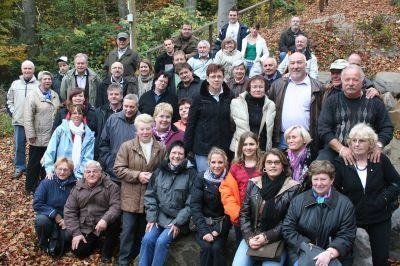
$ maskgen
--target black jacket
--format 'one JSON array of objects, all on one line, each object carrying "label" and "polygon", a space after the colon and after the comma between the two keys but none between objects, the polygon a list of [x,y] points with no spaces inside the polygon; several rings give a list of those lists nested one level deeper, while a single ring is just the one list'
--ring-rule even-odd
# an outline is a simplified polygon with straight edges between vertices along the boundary
[{"label": "black jacket", "polygon": [[[92,106],[88,103],[84,112],[86,114],[84,114],[86,118],[86,122],[89,128],[94,132],[95,136],[96,136],[101,133],[98,133],[97,128],[97,123],[95,110],[93,106]],[[66,118],[68,113],[68,109],[65,107],[61,107],[57,113],[54,120],[53,125],[53,132],[62,122],[62,120]]]},{"label": "black jacket", "polygon": [[192,151],[196,154],[206,156],[213,146],[219,147],[228,153],[230,144],[234,130],[234,125],[231,121],[230,114],[230,104],[233,96],[227,85],[223,82],[223,93],[219,95],[219,101],[216,101],[214,97],[208,91],[208,81],[203,81],[200,91],[200,94],[194,97],[189,113],[188,122],[185,134],[185,141],[188,151]]},{"label": "black jacket", "polygon": [[[112,82],[110,76],[107,76],[101,83],[98,88],[97,93],[97,101],[96,106],[99,107],[105,104],[109,103],[107,93],[107,89]],[[123,96],[124,96],[128,94],[134,94],[138,95],[138,84],[137,77],[133,76],[132,77],[128,76],[127,77],[123,77],[123,87],[122,85]]]},{"label": "black jacket", "polygon": [[363,188],[355,166],[351,165],[346,166],[342,158],[338,157],[335,161],[336,176],[334,182],[336,188],[350,199],[354,205],[357,225],[365,225],[379,223],[391,218],[392,212],[398,207],[397,200],[400,190],[400,177],[393,165],[391,163],[388,157],[382,154],[379,163],[375,163],[368,161],[367,170],[367,174],[366,189]]},{"label": "black jacket", "polygon": [[279,44],[279,51],[282,52],[287,52],[292,51],[290,52],[295,52],[296,49],[295,44],[295,38],[299,35],[306,35],[300,30],[296,33],[294,33],[290,28],[283,32],[282,32],[280,37]]},{"label": "black jacket", "polygon": [[357,229],[356,225],[353,205],[349,199],[338,192],[332,187],[330,197],[323,204],[318,204],[311,189],[302,193],[293,199],[290,204],[288,211],[282,225],[282,234],[287,244],[290,257],[293,262],[297,260],[298,256],[297,252],[302,242],[308,243],[312,243],[326,249],[330,247],[337,249],[339,253],[339,259],[343,265],[352,265],[352,259],[348,257],[352,251]]},{"label": "black jacket", "polygon": [[165,66],[168,65],[173,65],[173,56],[169,56],[166,52],[164,52],[156,58],[155,65],[155,72],[156,74],[161,71],[166,71]]},{"label": "black jacket", "polygon": [[199,77],[193,74],[193,80],[189,86],[187,87],[184,86],[183,81],[181,81],[178,83],[177,90],[177,95],[179,100],[181,100],[183,98],[189,99],[192,100],[194,96],[198,95],[200,91],[200,89],[202,82]]},{"label": "black jacket", "polygon": [[[262,205],[264,205],[261,193],[262,183],[261,178],[265,178],[261,176],[250,179],[247,187],[246,194],[240,212],[240,224],[244,239],[248,242],[249,238],[250,238],[260,233],[261,232],[255,232],[254,228],[259,228],[260,224],[264,222],[259,212]],[[288,177],[285,181],[281,189],[275,197],[275,212],[270,216],[280,217],[284,217],[291,201],[296,194],[299,188],[299,184],[295,181]],[[270,242],[274,242],[282,238],[281,235],[281,229],[282,219],[275,227],[264,232]]]},{"label": "black jacket", "polygon": [[173,115],[172,122],[176,122],[178,119],[179,112],[178,107],[178,99],[176,95],[168,91],[168,88],[162,95],[161,93],[160,99],[156,102],[154,89],[151,90],[146,92],[140,97],[139,102],[139,110],[141,113],[145,113],[150,115],[153,116],[155,107],[158,103],[165,102],[171,104],[173,108]]}]

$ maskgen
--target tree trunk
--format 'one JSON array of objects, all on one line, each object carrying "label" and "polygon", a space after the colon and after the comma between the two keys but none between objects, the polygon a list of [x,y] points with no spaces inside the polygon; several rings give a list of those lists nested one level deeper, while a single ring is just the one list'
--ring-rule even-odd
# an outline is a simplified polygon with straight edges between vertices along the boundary
[{"label": "tree trunk", "polygon": [[126,19],[126,17],[128,13],[128,9],[126,0],[118,0],[118,7],[119,17],[123,19]]},{"label": "tree trunk", "polygon": [[22,32],[22,37],[23,41],[27,44],[28,50],[28,57],[31,58],[35,57],[39,54],[38,37],[36,30],[36,7],[35,0],[23,0],[22,3],[24,22],[23,27],[24,25],[24,29]]},{"label": "tree trunk", "polygon": [[196,0],[186,0],[184,6],[189,12],[194,13],[195,13],[196,9],[196,3],[197,5],[196,1],[197,2]]},{"label": "tree trunk", "polygon": [[229,21],[228,20],[229,9],[237,4],[237,1],[235,0],[219,0],[218,3],[218,29],[219,29],[225,24]]}]

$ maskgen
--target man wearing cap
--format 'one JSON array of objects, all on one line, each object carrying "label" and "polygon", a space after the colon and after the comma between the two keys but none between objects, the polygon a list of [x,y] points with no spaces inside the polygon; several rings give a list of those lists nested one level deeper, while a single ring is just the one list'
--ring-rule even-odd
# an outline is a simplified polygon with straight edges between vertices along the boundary
[{"label": "man wearing cap", "polygon": [[181,50],[185,53],[185,57],[186,61],[197,53],[197,44],[199,40],[198,38],[192,35],[192,27],[190,23],[186,22],[184,22],[182,26],[180,35],[174,38],[173,39],[174,44],[175,46],[175,50]]},{"label": "man wearing cap", "polygon": [[156,58],[155,65],[155,73],[157,73],[161,71],[168,71],[172,69],[173,67],[173,57],[175,49],[174,43],[172,39],[166,39],[164,42],[164,48],[165,52],[160,55]]},{"label": "man wearing cap", "polygon": [[282,62],[288,52],[294,52],[295,50],[295,40],[296,36],[300,35],[306,35],[301,31],[300,27],[301,21],[300,17],[295,16],[291,18],[290,24],[290,28],[283,32],[281,34],[279,42],[279,49],[280,53],[279,58]]},{"label": "man wearing cap", "polygon": [[69,70],[68,59],[66,56],[60,56],[56,61],[58,65],[59,71],[57,72],[53,75],[52,88],[59,96],[60,94],[60,89],[62,80],[65,75]]},{"label": "man wearing cap", "polygon": [[124,69],[123,76],[133,76],[137,69],[140,61],[139,54],[131,49],[129,46],[129,35],[125,32],[121,32],[117,34],[117,39],[116,41],[117,47],[110,52],[105,61],[103,68],[105,71],[109,71],[110,67],[113,63],[117,61],[123,63]]}]

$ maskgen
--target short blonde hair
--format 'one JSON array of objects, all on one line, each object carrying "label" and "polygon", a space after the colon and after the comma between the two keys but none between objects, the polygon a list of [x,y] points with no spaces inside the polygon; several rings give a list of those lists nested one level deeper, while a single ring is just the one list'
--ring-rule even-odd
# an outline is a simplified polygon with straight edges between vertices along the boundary
[{"label": "short blonde hair", "polygon": [[208,154],[207,158],[208,164],[210,163],[212,155],[217,154],[217,155],[221,155],[223,157],[225,164],[225,169],[228,165],[228,159],[226,154],[222,149],[215,147],[213,147]]},{"label": "short blonde hair", "polygon": [[155,123],[154,122],[154,121],[153,117],[147,114],[141,114],[139,115],[135,118],[134,125],[137,129],[138,125],[138,123],[151,124]]},{"label": "short blonde hair", "polygon": [[355,138],[362,139],[368,141],[370,149],[371,150],[373,149],[378,141],[378,136],[372,127],[365,123],[358,123],[351,129],[347,139],[347,144],[350,145],[352,139],[357,139]]},{"label": "short blonde hair", "polygon": [[65,163],[67,164],[68,168],[71,172],[74,170],[74,164],[72,160],[66,157],[59,157],[54,164],[54,169],[56,169],[60,164]]},{"label": "short blonde hair", "polygon": [[163,102],[156,105],[154,111],[153,116],[154,120],[158,115],[158,114],[162,112],[166,112],[170,114],[172,118],[173,114],[173,108],[171,104],[164,102]]},{"label": "short blonde hair", "polygon": [[287,139],[290,132],[295,131],[302,137],[305,143],[305,145],[308,145],[312,140],[310,133],[302,126],[298,125],[296,125],[289,127],[284,133],[284,138],[287,143]]}]

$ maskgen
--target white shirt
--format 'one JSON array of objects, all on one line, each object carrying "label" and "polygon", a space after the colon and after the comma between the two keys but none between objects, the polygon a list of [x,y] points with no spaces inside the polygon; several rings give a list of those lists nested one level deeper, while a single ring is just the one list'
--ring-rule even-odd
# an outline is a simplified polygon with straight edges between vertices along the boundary
[{"label": "white shirt", "polygon": [[311,91],[311,83],[310,79],[307,75],[304,80],[296,84],[289,77],[289,82],[286,91],[282,109],[282,124],[281,131],[283,132],[290,127],[296,125],[300,125],[309,130],[310,120]]},{"label": "white shirt", "polygon": [[367,174],[367,168],[365,168],[365,169],[361,171],[357,168],[356,168],[358,175],[360,179],[362,185],[365,191],[366,186]]},{"label": "white shirt", "polygon": [[209,90],[210,95],[218,102],[219,102],[219,95],[223,93],[223,88],[221,85],[221,89],[219,93],[217,94],[212,94]]},{"label": "white shirt", "polygon": [[120,59],[121,58],[124,53],[125,55],[125,51],[126,52],[128,47],[123,48],[125,49],[118,49],[118,58]]},{"label": "white shirt", "polygon": [[79,75],[77,71],[75,71],[76,81],[78,88],[85,89],[86,87],[87,70],[86,70],[84,75]]},{"label": "white shirt", "polygon": [[147,143],[139,142],[145,157],[146,161],[147,165],[148,164],[151,158],[152,147],[153,143],[153,139],[151,139],[150,142]]},{"label": "white shirt", "polygon": [[226,33],[225,38],[229,37],[233,38],[234,41],[237,42],[237,39],[240,25],[239,22],[237,22],[234,24],[229,23],[227,29]]}]

